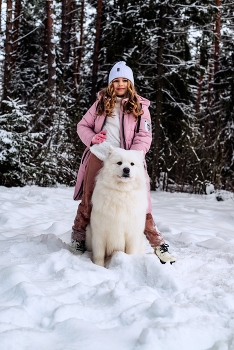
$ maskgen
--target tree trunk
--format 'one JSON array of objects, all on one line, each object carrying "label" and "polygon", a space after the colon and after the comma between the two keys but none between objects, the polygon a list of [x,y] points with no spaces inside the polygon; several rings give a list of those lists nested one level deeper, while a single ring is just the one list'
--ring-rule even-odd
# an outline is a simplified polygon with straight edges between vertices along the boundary
[{"label": "tree trunk", "polygon": [[[220,49],[220,37],[221,23],[220,8],[221,4],[221,0],[215,0],[215,4],[218,9],[218,11],[216,15],[214,29],[214,40],[213,45],[214,49],[211,60],[210,65],[208,80],[208,92],[207,103],[208,109],[213,103],[214,102],[215,103],[219,101],[219,80],[220,80],[218,76],[219,69]],[[213,93],[213,98],[211,98],[212,90],[212,86],[214,90]]]},{"label": "tree trunk", "polygon": [[[216,17],[215,24],[215,30],[214,53],[214,99],[215,121],[215,126],[216,132],[214,132],[214,137],[217,141],[217,134],[220,138],[222,127],[223,129],[222,122],[221,102],[220,99],[220,79],[219,74],[220,66],[219,61],[220,63],[220,42],[221,20],[221,15],[220,10],[221,4],[221,0],[215,0],[216,6],[218,10]],[[215,169],[216,183],[218,184],[218,188],[221,188],[222,170],[225,165],[224,148],[224,140],[223,140],[224,135],[222,135],[221,139],[223,142],[217,142],[215,149],[215,165],[216,163]]]},{"label": "tree trunk", "polygon": [[9,89],[10,89],[12,77],[12,28],[12,0],[7,0],[6,17],[6,29],[5,48],[5,52],[4,71],[3,90],[3,94],[2,99],[5,100],[7,99]]},{"label": "tree trunk", "polygon": [[[82,60],[83,51],[84,23],[84,0],[81,1],[80,14],[79,19],[78,18],[74,16],[73,23],[73,32],[72,30],[73,36],[72,40],[73,44],[73,74],[74,92],[74,96],[77,100],[78,99],[79,93],[80,75],[80,71]],[[72,10],[74,14],[79,12],[78,11],[78,7],[76,3],[74,1]],[[77,29],[79,26],[79,41],[78,43],[76,32],[77,34]],[[77,24],[78,22],[79,21],[79,24]]]},{"label": "tree trunk", "polygon": [[98,63],[99,57],[100,46],[101,34],[102,14],[102,0],[97,0],[97,7],[96,26],[95,41],[93,59],[92,78],[91,98],[91,103],[95,102],[96,98],[96,95],[98,71],[99,61]]},{"label": "tree trunk", "polygon": [[196,104],[196,114],[197,116],[200,112],[201,102],[202,89],[203,79],[203,75],[202,71],[200,71],[200,75],[198,85],[197,97]]},{"label": "tree trunk", "polygon": [[15,65],[17,58],[18,41],[19,35],[19,30],[21,11],[21,0],[15,0],[14,20],[13,25],[13,48],[12,46],[13,54],[13,64],[15,67]]},{"label": "tree trunk", "polygon": [[152,159],[151,185],[151,190],[156,190],[156,178],[159,177],[160,170],[159,167],[159,160],[160,142],[161,126],[161,122],[163,106],[163,76],[164,70],[163,61],[163,57],[165,42],[166,17],[167,11],[165,5],[161,5],[160,9],[159,18],[159,28],[158,39],[157,62],[157,70],[156,93],[156,112],[154,122],[153,154]]},{"label": "tree trunk", "polygon": [[213,82],[213,74],[214,70],[213,65],[213,61],[212,57],[209,61],[208,74],[208,82],[207,99],[207,107],[210,108],[211,104],[211,98]]},{"label": "tree trunk", "polygon": [[200,69],[199,79],[197,91],[197,99],[195,107],[196,111],[196,115],[198,115],[200,113],[201,109],[201,101],[203,86],[204,78],[205,66],[206,68],[208,64],[208,60],[207,45],[205,41],[205,38],[204,33],[203,31],[202,42],[200,48],[200,57],[199,61]]},{"label": "tree trunk", "polygon": [[68,63],[69,61],[70,56],[71,38],[71,6],[72,0],[62,0],[62,22],[61,35],[61,39],[60,43],[62,52],[62,59],[64,63]]},{"label": "tree trunk", "polygon": [[78,57],[76,69],[74,73],[74,76],[76,76],[76,85],[77,89],[79,89],[80,79],[80,71],[82,59],[83,51],[83,45],[84,27],[84,0],[82,0],[81,3],[80,23],[80,34],[78,52],[77,51]]},{"label": "tree trunk", "polygon": [[2,0],[0,0],[0,33],[2,33],[1,24],[2,26],[2,17],[1,19],[2,15]]},{"label": "tree trunk", "polygon": [[55,52],[54,35],[53,30],[54,22],[53,18],[54,14],[53,7],[53,0],[47,0],[46,3],[46,8],[47,22],[46,20],[47,28],[47,50],[48,58],[47,56],[48,68],[48,82],[47,86],[48,86],[51,102],[51,111],[54,109],[53,106],[54,101],[56,96],[55,97],[56,87],[56,69]]},{"label": "tree trunk", "polygon": [[42,47],[42,60],[43,64],[45,64],[47,55],[47,40],[48,42],[47,35],[47,20],[46,15],[44,21],[43,19],[44,31],[44,35]]},{"label": "tree trunk", "polygon": [[214,86],[215,94],[214,99],[215,97],[215,102],[218,102],[219,100],[219,84],[220,80],[218,76],[217,76],[219,72],[219,68],[220,50],[220,40],[221,20],[221,16],[220,11],[221,1],[219,0],[215,0],[216,4],[216,6],[218,9],[215,22],[215,29],[214,52]]}]

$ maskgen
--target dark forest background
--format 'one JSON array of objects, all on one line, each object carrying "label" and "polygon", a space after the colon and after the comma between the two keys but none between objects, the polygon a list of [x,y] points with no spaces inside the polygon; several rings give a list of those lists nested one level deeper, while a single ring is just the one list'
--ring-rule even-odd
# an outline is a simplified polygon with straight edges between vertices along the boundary
[{"label": "dark forest background", "polygon": [[73,186],[84,147],[76,134],[76,124],[95,100],[97,91],[107,84],[109,70],[116,61],[125,60],[133,70],[137,92],[151,101],[150,109],[153,126],[153,139],[151,151],[146,155],[152,190],[160,189],[203,193],[207,183],[213,183],[216,189],[234,190],[234,1],[208,0],[129,0],[88,0],[0,0],[1,37],[0,42],[0,91],[1,95],[0,116],[0,186],[22,186],[29,184],[52,187],[58,183]]}]

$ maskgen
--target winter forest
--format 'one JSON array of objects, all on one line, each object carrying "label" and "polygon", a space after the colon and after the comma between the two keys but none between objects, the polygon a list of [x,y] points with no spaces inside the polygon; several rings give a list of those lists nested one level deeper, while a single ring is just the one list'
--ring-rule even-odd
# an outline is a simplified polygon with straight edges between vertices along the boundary
[{"label": "winter forest", "polygon": [[124,60],[133,70],[137,92],[151,101],[150,110],[153,128],[153,141],[147,160],[152,190],[159,188],[166,191],[183,191],[202,194],[207,183],[212,183],[218,189],[234,191],[234,0],[228,0],[70,0],[0,0],[0,68],[0,92],[1,96],[0,115],[0,185],[9,187],[26,185],[53,186],[58,183],[73,186],[84,146],[76,134],[76,124],[95,100],[97,92],[107,84],[109,70],[116,61]]}]

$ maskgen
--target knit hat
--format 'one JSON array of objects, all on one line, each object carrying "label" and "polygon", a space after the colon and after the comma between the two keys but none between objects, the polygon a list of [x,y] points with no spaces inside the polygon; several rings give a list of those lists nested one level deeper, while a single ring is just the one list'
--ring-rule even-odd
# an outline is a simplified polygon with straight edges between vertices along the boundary
[{"label": "knit hat", "polygon": [[117,62],[112,68],[109,74],[108,84],[110,84],[111,81],[117,78],[125,78],[131,81],[134,86],[134,79],[132,69],[126,65],[126,62],[122,61],[119,62]]}]

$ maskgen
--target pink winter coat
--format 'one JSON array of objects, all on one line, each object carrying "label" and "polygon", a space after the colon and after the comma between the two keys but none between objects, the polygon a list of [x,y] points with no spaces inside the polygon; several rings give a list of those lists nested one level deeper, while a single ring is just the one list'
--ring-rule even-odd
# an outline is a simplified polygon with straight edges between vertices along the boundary
[{"label": "pink winter coat", "polygon": [[[151,118],[148,108],[150,104],[150,101],[140,96],[138,96],[140,102],[144,113],[139,117],[137,121],[133,114],[126,114],[121,111],[120,114],[120,136],[121,148],[128,150],[143,150],[145,154],[148,152],[152,141]],[[96,112],[98,99],[87,112],[77,126],[77,132],[83,143],[87,146],[83,154],[78,172],[74,195],[74,200],[78,200],[81,199],[83,191],[83,181],[86,168],[89,159],[90,153],[91,142],[94,135],[99,133],[104,127],[106,118],[105,115],[96,116]],[[126,102],[126,98],[122,100],[122,105]]]}]

